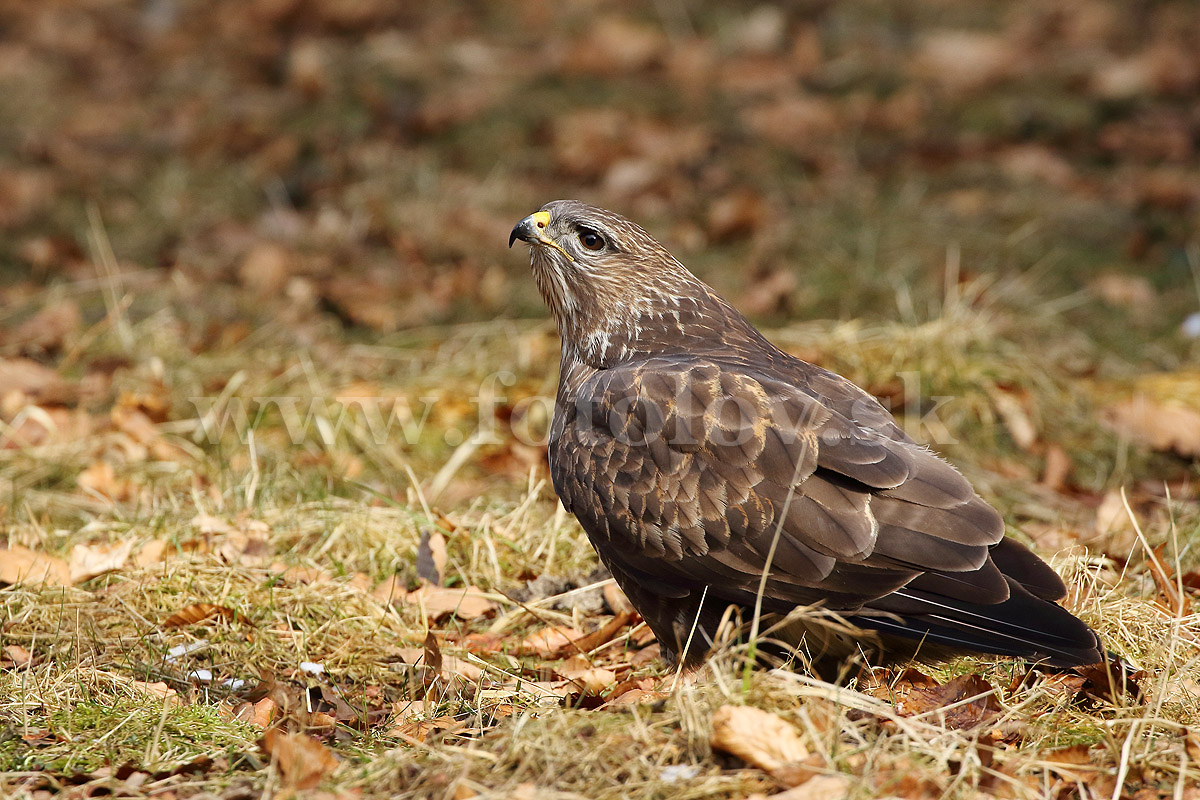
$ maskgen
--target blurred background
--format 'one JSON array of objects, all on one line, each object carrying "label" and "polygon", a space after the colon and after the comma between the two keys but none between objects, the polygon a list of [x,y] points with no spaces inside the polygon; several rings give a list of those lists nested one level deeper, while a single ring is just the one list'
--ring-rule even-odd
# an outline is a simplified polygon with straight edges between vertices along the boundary
[{"label": "blurred background", "polygon": [[[196,398],[307,394],[445,396],[431,420],[456,432],[448,446],[470,435],[481,376],[508,369],[506,402],[553,393],[557,347],[521,251],[504,249],[512,224],[550,199],[576,197],[629,215],[796,353],[838,369],[910,410],[913,392],[899,373],[919,370],[919,404],[990,382],[961,414],[984,423],[980,437],[1041,462],[1047,436],[1083,451],[1091,489],[1112,481],[1123,461],[1067,430],[1091,412],[1061,382],[1122,380],[1195,362],[1200,278],[1200,15],[1194,2],[1092,0],[718,3],[700,0],[423,2],[372,0],[87,0],[34,3],[7,0],[0,4],[0,342],[8,362],[8,424],[31,398],[59,427],[21,419],[27,442],[92,435],[121,403],[195,442]],[[386,473],[423,456],[410,442],[376,465]],[[98,458],[91,450],[63,474],[32,467],[50,487]],[[967,329],[975,336],[945,352],[931,346]],[[441,442],[426,451],[430,473],[447,457]],[[328,448],[307,446],[313,462],[331,464]],[[986,355],[973,370],[938,364]],[[926,331],[916,345],[887,327]],[[521,477],[538,456],[526,453],[511,470]]]}]

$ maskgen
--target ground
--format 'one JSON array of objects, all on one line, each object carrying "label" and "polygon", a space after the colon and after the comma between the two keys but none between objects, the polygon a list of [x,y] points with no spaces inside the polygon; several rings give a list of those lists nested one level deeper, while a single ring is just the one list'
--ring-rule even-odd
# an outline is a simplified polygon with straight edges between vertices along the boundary
[{"label": "ground", "polygon": [[[1191,2],[802,2],[751,7],[714,3],[249,0],[226,2],[80,0],[59,4],[0,3],[0,546],[0,794],[6,796],[309,797],[734,797],[790,791],[789,797],[1189,797],[1200,791],[1197,537],[1200,533],[1200,316],[1200,16]],[[504,249],[513,223],[556,197],[580,197],[636,219],[792,353],[842,373],[890,403],[908,430],[961,467],[1010,526],[1070,580],[1069,605],[1129,664],[1140,689],[1114,690],[1103,671],[1043,674],[1008,659],[973,658],[820,682],[801,671],[749,665],[735,646],[693,676],[670,671],[548,486],[544,443],[559,347],[521,252]]]}]

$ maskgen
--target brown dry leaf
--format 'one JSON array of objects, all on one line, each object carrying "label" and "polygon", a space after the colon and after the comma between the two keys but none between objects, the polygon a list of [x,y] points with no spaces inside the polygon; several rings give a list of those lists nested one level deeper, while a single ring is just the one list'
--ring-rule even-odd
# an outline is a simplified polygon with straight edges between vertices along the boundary
[{"label": "brown dry leaf", "polygon": [[110,415],[115,428],[129,436],[132,440],[144,447],[149,457],[158,461],[182,461],[190,458],[187,451],[165,439],[157,425],[148,414],[137,408],[129,408],[118,405],[113,407]]},{"label": "brown dry leaf", "polygon": [[162,623],[164,627],[179,627],[191,625],[216,617],[220,617],[226,620],[231,621],[237,618],[236,612],[224,606],[207,603],[198,603],[187,606],[172,614]]},{"label": "brown dry leaf", "polygon": [[66,338],[76,332],[82,324],[82,319],[78,305],[74,300],[66,299],[45,307],[15,329],[5,340],[20,346],[21,352],[31,354],[56,352],[61,349]]},{"label": "brown dry leaf", "polygon": [[223,534],[231,532],[233,528],[227,521],[222,518],[203,513],[199,513],[189,523],[201,533],[208,534]]},{"label": "brown dry leaf", "polygon": [[0,583],[9,584],[67,586],[72,584],[70,568],[65,560],[17,546],[0,551]]},{"label": "brown dry leaf", "polygon": [[271,570],[280,574],[283,579],[290,583],[308,585],[328,582],[333,579],[328,571],[318,566],[293,565],[288,566],[280,562],[271,563]]},{"label": "brown dry leaf", "polygon": [[141,546],[133,557],[133,562],[136,566],[144,567],[159,563],[165,560],[169,543],[164,539],[154,539]]},{"label": "brown dry leaf", "polygon": [[444,576],[448,556],[445,538],[440,532],[422,531],[421,539],[419,543],[416,566],[418,577],[434,586],[440,586]]},{"label": "brown dry leaf", "polygon": [[1051,765],[1072,766],[1090,765],[1090,746],[1086,744],[1078,744],[1071,746],[1042,752],[1038,756],[1039,762],[1046,762]]},{"label": "brown dry leaf", "polygon": [[399,604],[403,604],[408,593],[401,579],[396,575],[392,575],[385,579],[370,592],[378,600],[384,603]]},{"label": "brown dry leaf", "polygon": [[1103,497],[1096,511],[1095,528],[1095,536],[1099,541],[1100,550],[1119,558],[1128,558],[1137,544],[1136,528],[1129,512],[1126,508],[1126,500],[1119,491],[1109,491]]},{"label": "brown dry leaf", "polygon": [[6,408],[11,405],[9,396],[25,397],[25,401],[40,404],[71,404],[78,396],[78,387],[66,382],[53,370],[29,359],[19,358],[15,359],[0,359],[0,396]]},{"label": "brown dry leaf", "polygon": [[278,296],[295,270],[295,256],[288,250],[275,242],[258,242],[247,253],[238,267],[238,279],[241,284],[260,296],[267,297]]},{"label": "brown dry leaf", "polygon": [[264,730],[268,729],[272,725],[279,713],[279,706],[271,697],[265,697],[252,705],[246,721]]},{"label": "brown dry leaf", "polygon": [[1109,405],[1102,414],[1102,420],[1119,435],[1139,444],[1161,451],[1173,451],[1184,457],[1200,458],[1200,371],[1181,371],[1144,376],[1138,379],[1125,398]]},{"label": "brown dry leaf", "polygon": [[179,696],[177,691],[169,686],[164,682],[155,682],[151,683],[135,680],[132,681],[133,686],[142,692],[162,700],[167,707],[171,708],[183,705],[183,699]]},{"label": "brown dry leaf", "polygon": [[1037,443],[1039,436],[1038,431],[1027,409],[1030,400],[1027,395],[1023,396],[994,387],[989,393],[992,404],[1001,418],[1013,441],[1023,450],[1030,450]]},{"label": "brown dry leaf", "polygon": [[745,123],[750,129],[778,146],[790,149],[803,150],[811,146],[812,141],[838,134],[843,128],[837,105],[822,97],[788,95],[778,100],[745,109],[742,113]]},{"label": "brown dry leaf", "polygon": [[893,680],[893,674],[887,669],[871,677],[871,682],[859,688],[865,693],[893,703],[899,716],[925,716],[932,722],[939,722],[949,729],[970,729],[990,721],[999,716],[1002,711],[994,686],[978,674],[958,676],[945,684],[940,684],[937,680],[909,667]]},{"label": "brown dry leaf", "polygon": [[72,582],[77,583],[107,572],[119,569],[126,564],[135,542],[129,541],[95,545],[78,544],[73,547],[69,562],[69,569]]},{"label": "brown dry leaf", "polygon": [[1070,457],[1060,445],[1052,444],[1047,447],[1045,455],[1045,462],[1039,483],[1049,489],[1061,492],[1066,488],[1073,466]]},{"label": "brown dry leaf", "polygon": [[605,584],[602,590],[603,596],[610,610],[617,615],[630,615],[634,612],[634,608],[624,593],[616,583],[613,581]]},{"label": "brown dry leaf", "polygon": [[818,774],[787,790],[767,796],[760,794],[750,795],[747,800],[780,800],[840,800],[849,796],[854,784],[853,779],[847,775],[837,774]]},{"label": "brown dry leaf", "polygon": [[738,307],[746,309],[750,313],[763,315],[783,312],[787,310],[791,299],[799,284],[799,280],[795,272],[789,269],[771,269],[760,272],[754,276],[750,284],[738,300]]},{"label": "brown dry leaf", "polygon": [[1143,276],[1109,273],[1096,278],[1088,284],[1089,291],[1110,305],[1141,313],[1151,312],[1157,301],[1157,295],[1150,281]]},{"label": "brown dry leaf", "polygon": [[40,213],[52,203],[55,196],[58,182],[53,171],[47,169],[31,167],[27,168],[12,168],[0,170],[0,229],[15,227],[23,224]]},{"label": "brown dry leaf", "polygon": [[80,473],[76,481],[81,488],[108,498],[114,501],[121,501],[129,499],[133,492],[133,486],[129,481],[117,478],[113,466],[107,461],[99,460]]},{"label": "brown dry leaf", "polygon": [[427,618],[434,621],[450,615],[466,620],[473,619],[493,613],[499,607],[487,597],[482,589],[472,585],[465,588],[449,588],[425,585],[392,601],[420,607]]},{"label": "brown dry leaf", "polygon": [[640,625],[631,632],[630,637],[632,641],[636,646],[648,649],[652,646],[659,647],[654,634],[648,625]]},{"label": "brown dry leaf", "polygon": [[601,667],[594,666],[581,656],[574,656],[557,667],[555,671],[559,676],[569,681],[586,694],[597,695],[617,683],[617,674],[612,670]]},{"label": "brown dry leaf", "polygon": [[1147,564],[1154,583],[1165,603],[1166,608],[1173,614],[1181,619],[1191,613],[1191,602],[1176,580],[1176,573],[1170,566],[1170,562],[1166,555],[1166,542],[1153,549],[1151,557],[1147,559]]},{"label": "brown dry leaf", "polygon": [[[270,561],[274,554],[274,550],[266,536],[249,533],[244,530],[234,529],[223,535],[212,549],[213,554],[228,564],[250,567],[262,565]],[[286,568],[282,568],[278,571],[288,572]]]},{"label": "brown dry leaf", "polygon": [[665,700],[671,696],[670,692],[653,690],[639,687],[634,687],[619,694],[607,703],[606,706],[618,706],[653,703]]},{"label": "brown dry leaf", "polygon": [[944,29],[922,36],[915,64],[918,73],[947,89],[960,92],[971,91],[1010,77],[1027,57],[1001,36],[989,33],[965,30]]},{"label": "brown dry leaf", "polygon": [[1200,737],[1194,729],[1190,728],[1184,729],[1185,749],[1189,759],[1192,763],[1200,765]]},{"label": "brown dry leaf", "polygon": [[338,314],[351,323],[386,333],[395,331],[401,328],[425,324],[443,312],[447,304],[442,298],[428,292],[422,294],[411,291],[411,287],[400,287],[376,281],[362,280],[352,280],[341,278],[335,281],[327,281],[321,285],[321,296]]},{"label": "brown dry leaf", "polygon": [[536,631],[525,638],[517,648],[518,653],[538,656],[542,658],[556,658],[571,647],[573,643],[582,639],[586,634],[578,629],[564,625],[559,625],[546,628]]},{"label": "brown dry leaf", "polygon": [[1,652],[3,660],[16,667],[22,667],[29,666],[32,662],[32,654],[27,650],[19,645],[14,644],[5,646]]},{"label": "brown dry leaf", "polygon": [[1075,172],[1069,161],[1047,146],[1033,144],[1024,144],[1010,147],[998,156],[998,166],[1011,178],[1018,180],[1028,180],[1041,181],[1056,187],[1064,188],[1069,187],[1075,178]]},{"label": "brown dry leaf", "polygon": [[725,705],[715,711],[712,718],[712,748],[729,753],[781,780],[794,773],[796,765],[808,758],[809,753],[794,726],[775,714],[754,707]]},{"label": "brown dry leaf", "polygon": [[146,416],[152,423],[157,424],[165,422],[169,419],[172,403],[172,399],[168,388],[159,382],[149,391],[142,391],[136,392],[122,391],[115,406],[127,411],[137,411]]},{"label": "brown dry leaf", "polygon": [[609,76],[643,70],[668,51],[666,38],[659,27],[615,16],[606,16],[598,19],[585,28],[586,35],[573,43],[568,52],[564,67],[567,71],[602,76]]},{"label": "brown dry leaf", "polygon": [[324,744],[303,733],[285,733],[277,728],[267,731],[261,742],[262,749],[277,765],[286,785],[299,789],[308,789],[316,787],[324,777],[332,773],[338,767],[338,759]]},{"label": "brown dry leaf", "polygon": [[707,214],[707,232],[712,241],[721,242],[754,234],[766,223],[768,215],[768,207],[760,194],[745,187],[728,193],[712,201]]},{"label": "brown dry leaf", "polygon": [[1053,695],[1067,695],[1075,703],[1087,706],[1097,703],[1114,703],[1118,697],[1128,698],[1132,702],[1139,702],[1144,695],[1140,684],[1146,676],[1143,671],[1135,671],[1127,665],[1113,661],[1112,662],[1076,667],[1068,671],[1044,676],[1038,684],[1039,689]]},{"label": "brown dry leaf", "polygon": [[517,652],[547,658],[557,658],[569,653],[585,653],[607,642],[623,627],[628,624],[631,618],[631,614],[618,614],[596,630],[586,633],[566,625],[554,626],[540,630],[530,635],[518,645]]},{"label": "brown dry leaf", "polygon": [[23,395],[17,393],[0,398],[0,416],[10,418],[21,410],[26,411],[16,423],[8,425],[0,436],[0,449],[17,449],[36,446],[52,442],[77,442],[85,439],[93,433],[95,420],[83,409],[68,409],[60,407],[27,406]]},{"label": "brown dry leaf", "polygon": [[466,723],[452,716],[440,716],[429,719],[415,720],[403,723],[387,731],[388,735],[423,742],[436,733],[451,732],[464,728]]}]

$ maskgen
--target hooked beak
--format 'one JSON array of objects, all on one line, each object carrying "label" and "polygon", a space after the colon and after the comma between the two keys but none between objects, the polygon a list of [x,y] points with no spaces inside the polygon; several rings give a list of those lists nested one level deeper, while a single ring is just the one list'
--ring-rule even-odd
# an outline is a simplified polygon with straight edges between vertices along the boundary
[{"label": "hooked beak", "polygon": [[538,211],[521,220],[511,231],[509,240],[510,249],[517,239],[533,244],[552,244],[551,240],[545,235],[544,231],[550,221],[550,213],[545,211]]},{"label": "hooked beak", "polygon": [[511,231],[509,239],[509,248],[518,239],[536,246],[548,246],[558,251],[570,261],[576,260],[555,241],[546,235],[545,230],[551,219],[550,213],[546,211],[538,211],[521,220]]}]

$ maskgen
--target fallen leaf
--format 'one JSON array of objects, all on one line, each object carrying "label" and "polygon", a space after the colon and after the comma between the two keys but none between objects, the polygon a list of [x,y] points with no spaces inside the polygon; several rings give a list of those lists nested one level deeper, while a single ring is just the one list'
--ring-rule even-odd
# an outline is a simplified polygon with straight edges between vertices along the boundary
[{"label": "fallen leaf", "polygon": [[183,705],[183,701],[177,691],[164,682],[155,682],[151,683],[136,680],[132,680],[134,687],[146,694],[150,695],[163,701],[165,706],[169,708]]},{"label": "fallen leaf", "polygon": [[1054,491],[1063,491],[1067,486],[1073,466],[1070,457],[1060,445],[1052,444],[1047,447],[1045,455],[1045,462],[1040,480],[1041,485]]},{"label": "fallen leaf", "polygon": [[1101,420],[1119,435],[1133,442],[1160,451],[1173,451],[1184,457],[1200,458],[1200,371],[1181,371],[1143,376],[1136,381],[1127,397],[1107,406],[1101,416]]},{"label": "fallen leaf", "polygon": [[32,662],[32,656],[30,652],[19,645],[13,644],[4,646],[2,653],[2,658],[13,666],[18,667],[24,667],[29,666]]},{"label": "fallen leaf", "polygon": [[1170,561],[1165,556],[1166,542],[1154,548],[1146,562],[1153,581],[1159,593],[1165,601],[1166,608],[1173,614],[1181,619],[1189,614],[1191,610],[1191,603],[1185,592],[1181,591],[1181,580],[1177,583],[1174,571],[1169,567]]},{"label": "fallen leaf", "polygon": [[466,723],[452,716],[440,716],[429,719],[413,720],[391,728],[387,733],[392,736],[424,742],[433,734],[455,732],[465,727]]},{"label": "fallen leaf", "polygon": [[585,693],[591,695],[598,695],[616,683],[617,679],[616,673],[610,669],[588,665],[585,663],[581,665],[577,664],[565,668],[561,666],[555,670],[561,677],[569,681]]},{"label": "fallen leaf", "polygon": [[450,615],[466,620],[473,619],[493,613],[498,607],[481,589],[472,585],[465,588],[449,588],[433,586],[427,584],[392,601],[419,607],[428,619],[435,621]]},{"label": "fallen leaf", "polygon": [[318,785],[324,777],[333,772],[338,766],[338,759],[324,744],[303,733],[286,733],[277,729],[268,730],[261,742],[262,749],[276,763],[286,785],[299,789],[310,789]]},{"label": "fallen leaf", "polygon": [[652,690],[636,687],[621,693],[608,702],[605,706],[620,706],[653,703],[661,701],[670,697],[670,692]]},{"label": "fallen leaf", "polygon": [[440,586],[444,577],[446,564],[448,558],[445,537],[440,533],[431,533],[427,530],[422,532],[418,548],[416,567],[418,577],[434,586]]},{"label": "fallen leaf", "polygon": [[15,393],[22,396],[29,402],[40,404],[70,404],[78,397],[78,388],[67,383],[54,370],[29,359],[19,358],[15,359],[0,359],[0,399]]},{"label": "fallen leaf", "polygon": [[103,496],[114,501],[127,500],[132,495],[133,487],[128,481],[116,477],[114,468],[108,461],[98,460],[89,467],[81,472],[77,478],[77,482],[81,488]]},{"label": "fallen leaf", "polygon": [[408,592],[398,575],[391,575],[374,588],[371,593],[373,597],[382,602],[392,604],[403,604]]},{"label": "fallen leaf", "polygon": [[78,305],[74,300],[67,299],[47,306],[16,328],[5,340],[19,346],[21,352],[30,354],[51,353],[59,351],[62,347],[65,339],[79,329],[82,323],[82,319]]},{"label": "fallen leaf", "polygon": [[1029,398],[997,388],[989,392],[992,403],[1014,442],[1023,450],[1029,450],[1038,442],[1039,434],[1026,407],[1030,403]]},{"label": "fallen leaf", "polygon": [[1043,752],[1038,755],[1038,761],[1047,763],[1052,766],[1065,766],[1065,767],[1086,765],[1090,764],[1090,746],[1086,744],[1079,744]]},{"label": "fallen leaf", "polygon": [[36,552],[20,546],[14,546],[0,552],[0,583],[34,586],[41,585],[68,586],[72,584],[70,568],[66,562],[59,558]]},{"label": "fallen leaf", "polygon": [[1109,273],[1096,278],[1088,284],[1089,291],[1111,306],[1122,307],[1140,313],[1150,313],[1157,301],[1157,295],[1151,283],[1146,277],[1139,275],[1129,275],[1118,273]]},{"label": "fallen leaf", "polygon": [[999,716],[1002,710],[996,695],[996,688],[979,674],[961,675],[944,684],[910,667],[895,677],[889,670],[882,670],[859,688],[864,693],[892,702],[900,716],[924,716],[932,722],[939,722],[948,729],[970,729],[990,721]]},{"label": "fallen leaf", "polygon": [[947,89],[958,92],[966,92],[976,90],[1010,77],[1018,66],[1026,61],[1026,56],[1001,36],[987,32],[949,29],[940,29],[922,36],[919,43],[915,64],[918,73]]},{"label": "fallen leaf", "polygon": [[95,545],[78,544],[73,547],[69,562],[69,569],[72,582],[77,583],[107,572],[121,568],[128,560],[134,544],[131,539],[123,542]]},{"label": "fallen leaf", "polygon": [[307,585],[329,582],[332,578],[329,572],[323,568],[318,566],[293,565],[286,566],[279,562],[271,564],[271,570],[280,573],[280,577],[289,583]]},{"label": "fallen leaf", "polygon": [[711,241],[722,242],[751,235],[758,231],[766,223],[768,215],[767,205],[759,193],[746,188],[740,188],[713,200],[708,208],[707,221],[707,231]]},{"label": "fallen leaf", "polygon": [[711,747],[729,753],[781,780],[798,764],[808,758],[809,753],[794,726],[775,714],[754,707],[725,705],[715,711],[712,718],[712,730]]},{"label": "fallen leaf", "polygon": [[249,712],[244,720],[264,730],[268,729],[274,722],[280,711],[278,704],[270,697],[265,697],[250,705]]},{"label": "fallen leaf", "polygon": [[559,625],[538,630],[526,637],[518,647],[517,652],[522,654],[533,655],[543,658],[556,658],[578,641],[582,639],[586,634],[578,629],[564,625]]},{"label": "fallen leaf", "polygon": [[613,581],[605,584],[602,591],[603,596],[610,610],[616,615],[629,614],[634,613],[634,609],[627,597],[617,584]]},{"label": "fallen leaf", "polygon": [[262,297],[275,296],[281,292],[295,268],[295,256],[277,242],[257,242],[245,256],[238,268],[238,278],[241,284]]},{"label": "fallen leaf", "polygon": [[568,653],[585,653],[609,641],[620,629],[628,624],[631,618],[631,614],[619,614],[589,634],[566,625],[554,626],[537,631],[530,635],[518,645],[517,652],[547,658],[556,658]]},{"label": "fallen leaf", "polygon": [[166,439],[157,425],[148,414],[137,408],[129,408],[118,405],[112,409],[110,416],[113,424],[116,429],[128,435],[131,439],[144,447],[148,456],[154,460],[175,462],[185,460],[190,457],[186,451]]},{"label": "fallen leaf", "polygon": [[190,523],[194,527],[201,533],[208,534],[225,534],[231,532],[233,529],[229,522],[221,518],[204,513],[200,513],[193,517]]},{"label": "fallen leaf", "polygon": [[848,776],[840,774],[820,774],[814,775],[798,785],[784,791],[767,796],[759,794],[750,795],[747,800],[800,800],[841,800],[849,795],[854,785],[853,779]]},{"label": "fallen leaf", "polygon": [[154,539],[144,544],[133,557],[133,563],[137,566],[144,567],[159,563],[164,560],[169,543],[164,539]]},{"label": "fallen leaf", "polygon": [[220,617],[230,621],[237,618],[236,612],[224,606],[207,603],[197,603],[188,606],[172,614],[162,623],[164,627],[181,627],[196,624],[215,617]]},{"label": "fallen leaf", "polygon": [[1192,763],[1200,765],[1200,737],[1195,730],[1191,728],[1184,729],[1185,748],[1188,758]]}]

